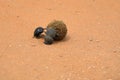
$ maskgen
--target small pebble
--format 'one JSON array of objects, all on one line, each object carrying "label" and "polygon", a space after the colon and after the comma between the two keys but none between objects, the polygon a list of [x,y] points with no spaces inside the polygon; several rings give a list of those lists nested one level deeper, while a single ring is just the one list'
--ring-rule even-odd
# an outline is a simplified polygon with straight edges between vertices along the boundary
[{"label": "small pebble", "polygon": [[11,43],[9,46],[10,47],[12,47]]},{"label": "small pebble", "polygon": [[21,47],[23,45],[20,44],[17,46]]},{"label": "small pebble", "polygon": [[99,21],[98,24],[101,24]]},{"label": "small pebble", "polygon": [[117,53],[116,49],[115,51],[114,49],[113,53]]},{"label": "small pebble", "polygon": [[93,41],[93,39],[88,40],[91,41]]},{"label": "small pebble", "polygon": [[50,67],[46,66],[45,65],[45,69],[48,69]]},{"label": "small pebble", "polygon": [[98,40],[96,40],[96,42],[101,42]]},{"label": "small pebble", "polygon": [[16,17],[19,18],[19,16]]},{"label": "small pebble", "polygon": [[65,79],[68,80],[72,80],[69,78]]},{"label": "small pebble", "polygon": [[52,8],[48,8],[47,10],[52,10]]}]

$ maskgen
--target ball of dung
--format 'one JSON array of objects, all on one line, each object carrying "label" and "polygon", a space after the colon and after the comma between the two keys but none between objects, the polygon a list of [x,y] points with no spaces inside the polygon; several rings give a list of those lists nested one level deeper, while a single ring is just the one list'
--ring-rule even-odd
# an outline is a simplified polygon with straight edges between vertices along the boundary
[{"label": "ball of dung", "polygon": [[62,21],[55,20],[53,21],[47,25],[47,28],[51,28],[55,30],[56,32],[55,38],[54,36],[53,39],[56,40],[61,40],[65,37],[67,33],[67,29],[66,24]]}]

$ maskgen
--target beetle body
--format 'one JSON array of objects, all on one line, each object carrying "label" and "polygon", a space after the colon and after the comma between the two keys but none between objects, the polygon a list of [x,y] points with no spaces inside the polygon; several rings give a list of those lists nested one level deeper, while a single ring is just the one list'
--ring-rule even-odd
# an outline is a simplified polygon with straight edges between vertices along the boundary
[{"label": "beetle body", "polygon": [[36,38],[40,38],[41,33],[45,32],[43,31],[45,30],[41,27],[37,27],[34,32],[34,37]]}]

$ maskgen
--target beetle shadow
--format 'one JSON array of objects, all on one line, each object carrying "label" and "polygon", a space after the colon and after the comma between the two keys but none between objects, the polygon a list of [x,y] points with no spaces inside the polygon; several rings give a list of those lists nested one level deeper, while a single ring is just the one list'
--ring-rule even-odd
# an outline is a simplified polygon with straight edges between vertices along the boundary
[{"label": "beetle shadow", "polygon": [[54,44],[58,44],[57,43],[69,41],[71,38],[70,36],[66,36],[63,40],[59,41],[54,41],[53,45]]},{"label": "beetle shadow", "polygon": [[70,40],[72,38],[69,36],[67,36],[62,40],[59,42],[65,42]]},{"label": "beetle shadow", "polygon": [[40,39],[45,37],[44,33],[43,35],[42,33],[40,36],[36,37],[33,36],[33,38]]}]

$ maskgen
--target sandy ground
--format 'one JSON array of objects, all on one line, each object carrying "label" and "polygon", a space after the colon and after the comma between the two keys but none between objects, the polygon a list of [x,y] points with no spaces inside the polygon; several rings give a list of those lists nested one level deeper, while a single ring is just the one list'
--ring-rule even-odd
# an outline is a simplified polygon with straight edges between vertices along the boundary
[{"label": "sandy ground", "polygon": [[[120,80],[120,0],[0,0],[0,80]],[[55,19],[62,20],[67,24],[68,33],[65,39],[60,42],[56,42],[53,44],[48,46],[43,43],[45,41],[42,39],[34,39],[32,38],[35,27],[41,26],[46,27],[48,23]]]}]

